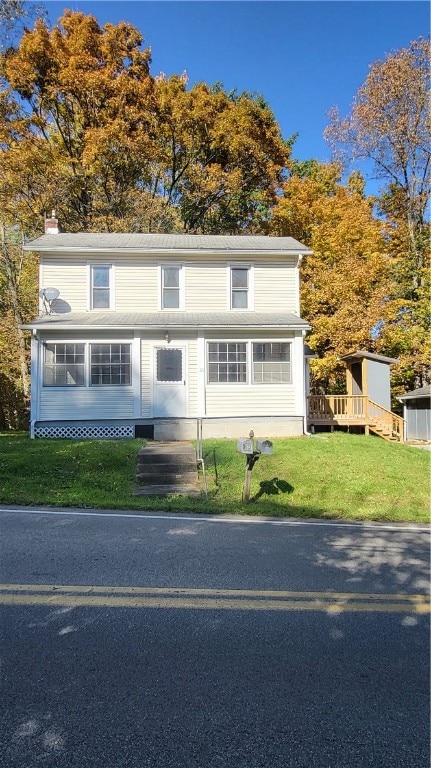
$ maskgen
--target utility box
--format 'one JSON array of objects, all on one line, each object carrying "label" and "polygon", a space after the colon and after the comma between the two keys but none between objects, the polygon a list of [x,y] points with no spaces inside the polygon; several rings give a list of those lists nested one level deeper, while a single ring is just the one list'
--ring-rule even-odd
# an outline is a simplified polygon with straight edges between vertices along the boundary
[{"label": "utility box", "polygon": [[253,454],[254,448],[253,439],[249,438],[240,438],[237,442],[237,449],[240,453],[245,454]]},{"label": "utility box", "polygon": [[270,440],[266,439],[258,439],[256,442],[256,450],[263,455],[271,455],[273,452],[273,444]]}]

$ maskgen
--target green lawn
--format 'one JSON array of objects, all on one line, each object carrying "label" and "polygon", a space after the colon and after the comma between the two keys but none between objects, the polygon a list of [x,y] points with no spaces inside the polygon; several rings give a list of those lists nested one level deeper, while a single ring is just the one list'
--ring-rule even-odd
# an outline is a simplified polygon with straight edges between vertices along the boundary
[{"label": "green lawn", "polygon": [[209,440],[203,444],[208,483],[208,499],[176,496],[169,499],[133,496],[136,453],[143,444],[142,440],[83,441],[61,440],[30,440],[25,435],[0,435],[0,503],[139,510],[191,511],[205,513],[223,513],[364,520],[428,522],[430,505],[430,452],[386,442],[378,438],[340,433],[330,433],[307,437],[274,440],[273,456],[261,457],[254,467],[252,477],[252,500],[248,506],[241,503],[246,458],[237,453],[235,440]]}]

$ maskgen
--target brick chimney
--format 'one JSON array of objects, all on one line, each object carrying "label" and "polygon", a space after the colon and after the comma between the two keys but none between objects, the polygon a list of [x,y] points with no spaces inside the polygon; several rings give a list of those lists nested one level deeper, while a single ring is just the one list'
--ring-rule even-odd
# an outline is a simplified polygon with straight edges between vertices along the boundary
[{"label": "brick chimney", "polygon": [[54,235],[59,233],[58,221],[55,215],[55,210],[52,210],[52,214],[50,218],[45,216],[45,234]]}]

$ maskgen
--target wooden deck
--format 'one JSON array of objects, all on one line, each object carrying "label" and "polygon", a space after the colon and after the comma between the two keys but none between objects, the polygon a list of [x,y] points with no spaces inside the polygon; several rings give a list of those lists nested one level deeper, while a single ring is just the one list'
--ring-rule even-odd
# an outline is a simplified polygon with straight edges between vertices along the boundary
[{"label": "wooden deck", "polygon": [[365,396],[347,395],[312,395],[307,398],[307,414],[308,428],[315,426],[364,426],[366,434],[370,431],[390,441],[404,442],[404,421],[401,417],[382,407]]}]

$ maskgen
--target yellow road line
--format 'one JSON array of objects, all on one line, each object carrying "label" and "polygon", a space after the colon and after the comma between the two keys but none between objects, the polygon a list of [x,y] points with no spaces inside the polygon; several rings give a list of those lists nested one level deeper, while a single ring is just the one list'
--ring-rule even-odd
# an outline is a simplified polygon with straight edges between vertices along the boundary
[{"label": "yellow road line", "polygon": [[131,586],[67,585],[20,584],[0,584],[0,593],[5,592],[69,593],[114,595],[116,594],[137,596],[142,595],[177,596],[188,595],[197,596],[266,598],[299,598],[344,600],[403,601],[423,603],[430,603],[430,595],[422,594],[392,593],[388,594],[380,593],[355,593],[324,592],[273,590],[248,590],[234,589],[151,587]]},{"label": "yellow road line", "polygon": [[124,588],[56,585],[0,585],[0,605],[28,605],[87,607],[163,608],[210,610],[271,611],[321,611],[334,614],[348,612],[412,613],[421,614],[429,613],[431,608],[426,595],[379,595],[380,601],[368,599],[368,595],[357,593],[343,593],[275,592],[260,590],[199,590],[129,587]]}]

